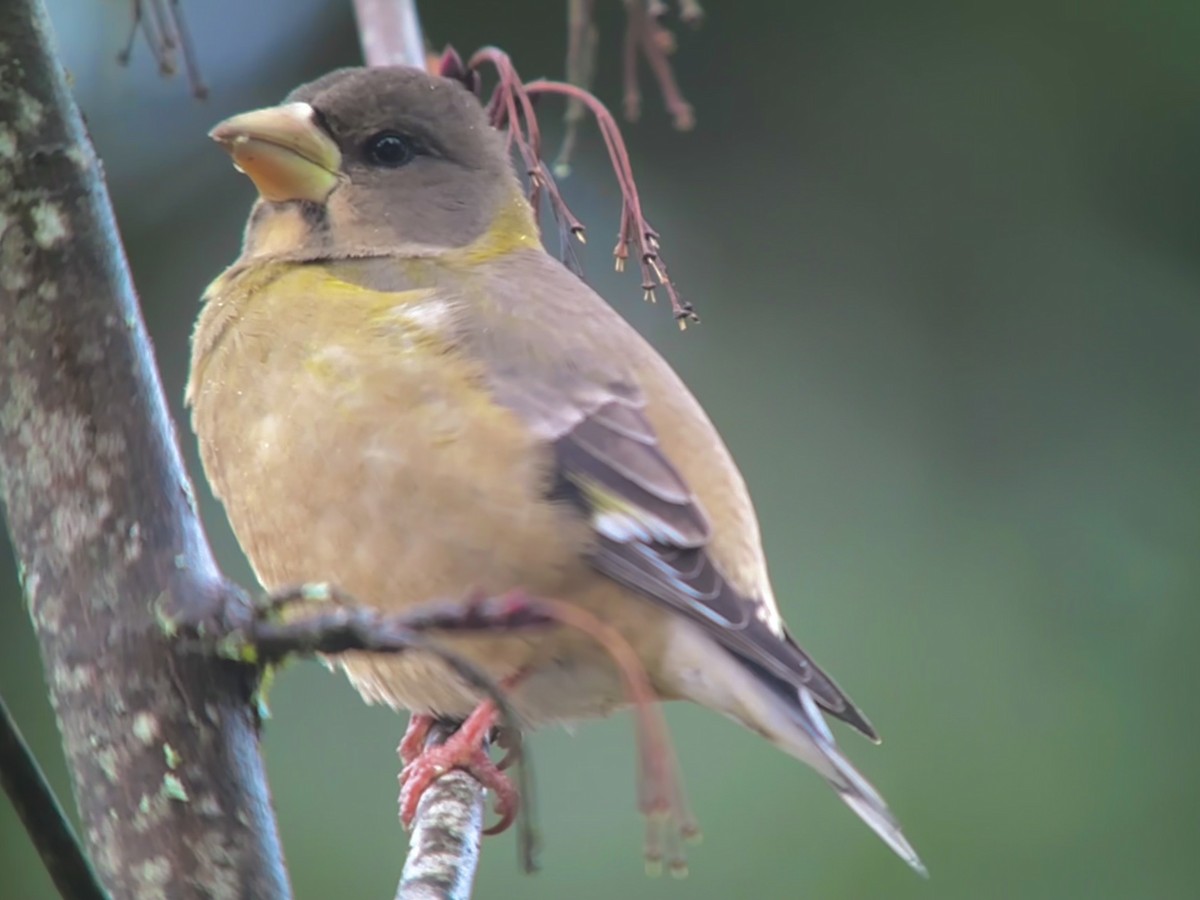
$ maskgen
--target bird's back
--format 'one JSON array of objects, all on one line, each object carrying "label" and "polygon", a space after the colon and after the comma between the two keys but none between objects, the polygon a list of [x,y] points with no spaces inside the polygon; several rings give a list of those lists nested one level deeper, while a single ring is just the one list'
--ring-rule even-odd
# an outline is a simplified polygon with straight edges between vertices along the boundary
[{"label": "bird's back", "polygon": [[462,335],[472,357],[481,361],[494,387],[516,383],[523,392],[543,387],[561,394],[579,394],[628,387],[644,394],[644,414],[653,427],[655,440],[707,515],[712,531],[706,546],[716,564],[739,591],[754,599],[771,597],[757,519],[746,485],[722,439],[696,398],[661,355],[599,295],[556,260],[540,250],[523,250],[498,258],[483,269],[485,308],[468,312]]}]

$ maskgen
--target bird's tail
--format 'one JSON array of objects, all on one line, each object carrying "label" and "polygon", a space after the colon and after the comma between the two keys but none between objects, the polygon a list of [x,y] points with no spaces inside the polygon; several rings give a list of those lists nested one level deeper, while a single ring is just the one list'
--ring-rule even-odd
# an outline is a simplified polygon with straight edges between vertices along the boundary
[{"label": "bird's tail", "polygon": [[775,709],[783,715],[772,716],[772,725],[783,724],[783,728],[773,728],[769,735],[781,749],[808,764],[822,775],[843,801],[900,857],[922,876],[927,876],[927,871],[914,849],[902,833],[899,823],[880,794],[841,752],[815,701],[805,688],[797,690],[799,703],[788,703],[786,710],[781,710],[777,699]]},{"label": "bird's tail", "polygon": [[[821,774],[847,805],[917,872],[926,876],[926,870],[881,796],[842,754],[810,689],[782,679],[713,643],[711,639],[697,628],[680,627],[675,630],[664,661],[663,672],[673,673],[672,693],[726,714],[772,741],[779,748],[804,762]],[[868,725],[865,732],[874,734]]]}]

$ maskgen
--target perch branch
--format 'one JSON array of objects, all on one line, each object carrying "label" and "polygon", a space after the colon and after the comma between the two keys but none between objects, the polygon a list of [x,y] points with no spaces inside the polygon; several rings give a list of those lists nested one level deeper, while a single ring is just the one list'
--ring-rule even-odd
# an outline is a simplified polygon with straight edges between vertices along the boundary
[{"label": "perch branch", "polygon": [[[395,900],[467,900],[470,896],[473,877],[478,864],[484,809],[484,789],[472,776],[460,770],[452,770],[435,782],[420,800],[416,820],[409,842],[409,849]],[[431,730],[426,746],[444,742],[453,731],[440,723]]]},{"label": "perch branch", "polygon": [[[257,605],[257,616],[246,624],[221,631],[217,649],[225,656],[266,665],[294,654],[353,652],[402,653],[416,650],[436,654],[462,678],[493,700],[510,733],[520,737],[519,723],[501,690],[475,667],[429,640],[430,635],[498,634],[559,625],[587,635],[605,650],[619,674],[634,712],[639,754],[638,804],[647,818],[646,853],[649,868],[660,871],[665,862],[675,874],[686,871],[684,844],[699,836],[699,830],[688,808],[668,732],[651,683],[639,657],[619,631],[587,611],[558,600],[514,591],[495,597],[478,595],[459,602],[434,602],[403,613],[385,613],[361,605],[328,585],[314,584],[287,589]],[[530,823],[531,777],[526,752],[519,742],[509,751],[520,759],[520,794],[524,799],[518,841],[523,866],[532,871],[536,837]],[[448,786],[446,796],[438,801],[445,814],[453,803],[460,805],[452,819],[470,825],[467,795]],[[465,851],[478,844],[478,835],[456,834],[451,842],[439,842],[443,850],[451,845]],[[290,612],[304,602],[325,606],[295,620]],[[478,858],[469,855],[458,862],[472,869]],[[443,779],[437,779],[431,791],[440,791]]]},{"label": "perch branch", "polygon": [[[683,844],[700,834],[684,797],[668,733],[649,678],[636,653],[621,634],[589,612],[558,600],[514,591],[495,597],[477,595],[458,602],[433,602],[402,613],[386,613],[356,603],[353,598],[328,585],[314,584],[285,589],[261,601],[246,619],[243,607],[232,608],[244,620],[182,625],[165,616],[174,632],[186,629],[214,641],[218,655],[258,665],[272,665],[294,655],[335,654],[351,651],[398,654],[416,651],[436,655],[460,677],[493,701],[504,722],[506,730],[517,738],[509,753],[519,761],[521,810],[518,845],[523,867],[532,872],[537,840],[531,823],[532,783],[527,752],[519,740],[520,724],[502,691],[476,667],[438,645],[436,636],[480,634],[494,635],[555,626],[569,627],[590,637],[605,650],[622,679],[634,711],[639,752],[638,804],[647,817],[646,860],[653,869],[661,869],[665,861],[676,874],[687,870]],[[482,818],[473,811],[482,791],[477,781],[443,776],[434,782],[419,807],[413,838],[398,897],[465,897],[477,863]],[[438,820],[424,823],[421,816],[436,809]],[[454,822],[457,830],[445,834],[446,822]],[[406,883],[415,892],[406,895]]]},{"label": "perch branch", "polygon": [[[519,735],[519,721],[502,691],[476,667],[430,640],[427,633],[492,633],[542,627],[560,620],[542,601],[515,601],[509,598],[472,597],[463,602],[432,603],[404,613],[386,613],[357,603],[353,598],[324,583],[292,587],[270,595],[247,614],[245,606],[222,609],[220,621],[178,621],[166,610],[159,614],[173,632],[198,634],[223,657],[260,666],[270,666],[293,656],[332,655],[351,651],[390,654],[418,651],[436,656],[463,680],[491,699],[509,731]],[[530,804],[524,804],[519,821],[518,852],[525,871],[534,871],[537,839],[529,812]],[[532,780],[525,748],[519,744],[513,751],[519,763],[519,793],[526,798],[532,798]],[[446,816],[450,805],[464,801],[463,791],[448,786],[436,805]],[[463,857],[458,882],[470,883],[477,861],[476,857]],[[456,834],[454,844],[465,849],[478,844],[483,834]],[[466,826],[473,823],[462,807],[453,818]],[[442,778],[427,791],[436,796],[442,791]]]}]

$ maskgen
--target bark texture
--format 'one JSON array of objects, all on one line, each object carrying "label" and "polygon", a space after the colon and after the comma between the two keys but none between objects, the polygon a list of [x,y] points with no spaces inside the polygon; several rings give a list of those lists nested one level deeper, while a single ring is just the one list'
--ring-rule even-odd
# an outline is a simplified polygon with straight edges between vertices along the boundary
[{"label": "bark texture", "polygon": [[183,652],[161,623],[163,609],[192,616],[226,603],[232,594],[215,566],[202,533],[106,194],[100,167],[54,54],[49,25],[40,0],[8,0],[0,20],[0,481],[10,530],[83,825],[84,841],[97,870],[114,897],[282,897],[290,894],[259,752],[252,671],[207,654]]}]

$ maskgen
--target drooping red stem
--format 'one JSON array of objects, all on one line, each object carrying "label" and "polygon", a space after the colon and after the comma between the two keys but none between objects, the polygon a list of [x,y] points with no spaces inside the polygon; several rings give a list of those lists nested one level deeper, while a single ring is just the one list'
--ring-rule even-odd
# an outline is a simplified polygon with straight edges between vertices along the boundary
[{"label": "drooping red stem", "polygon": [[612,166],[622,192],[623,206],[617,245],[614,251],[618,269],[622,269],[630,246],[636,246],[646,299],[653,302],[655,289],[660,286],[667,292],[673,315],[683,328],[688,321],[699,321],[692,305],[681,299],[661,256],[659,233],[652,227],[643,214],[640,197],[620,129],[608,108],[592,94],[568,83],[546,80],[537,80],[524,86],[528,95],[555,94],[579,101],[591,112],[596,121],[606,145]]},{"label": "drooping red stem", "polygon": [[481,48],[465,63],[451,47],[443,54],[439,73],[459,80],[479,95],[481,68],[492,67],[499,80],[485,104],[490,123],[498,129],[506,129],[510,145],[515,145],[529,179],[529,201],[538,212],[544,191],[573,269],[579,271],[569,239],[570,235],[584,242],[585,228],[569,208],[541,154],[541,135],[532,100],[542,94],[557,94],[589,111],[600,129],[622,197],[622,212],[614,254],[618,271],[622,271],[633,247],[637,253],[645,300],[654,302],[657,287],[666,290],[674,318],[683,326],[698,319],[691,304],[681,299],[661,255],[659,233],[647,222],[620,128],[606,106],[587,90],[565,82],[538,80],[524,85],[507,54],[495,47]]}]

